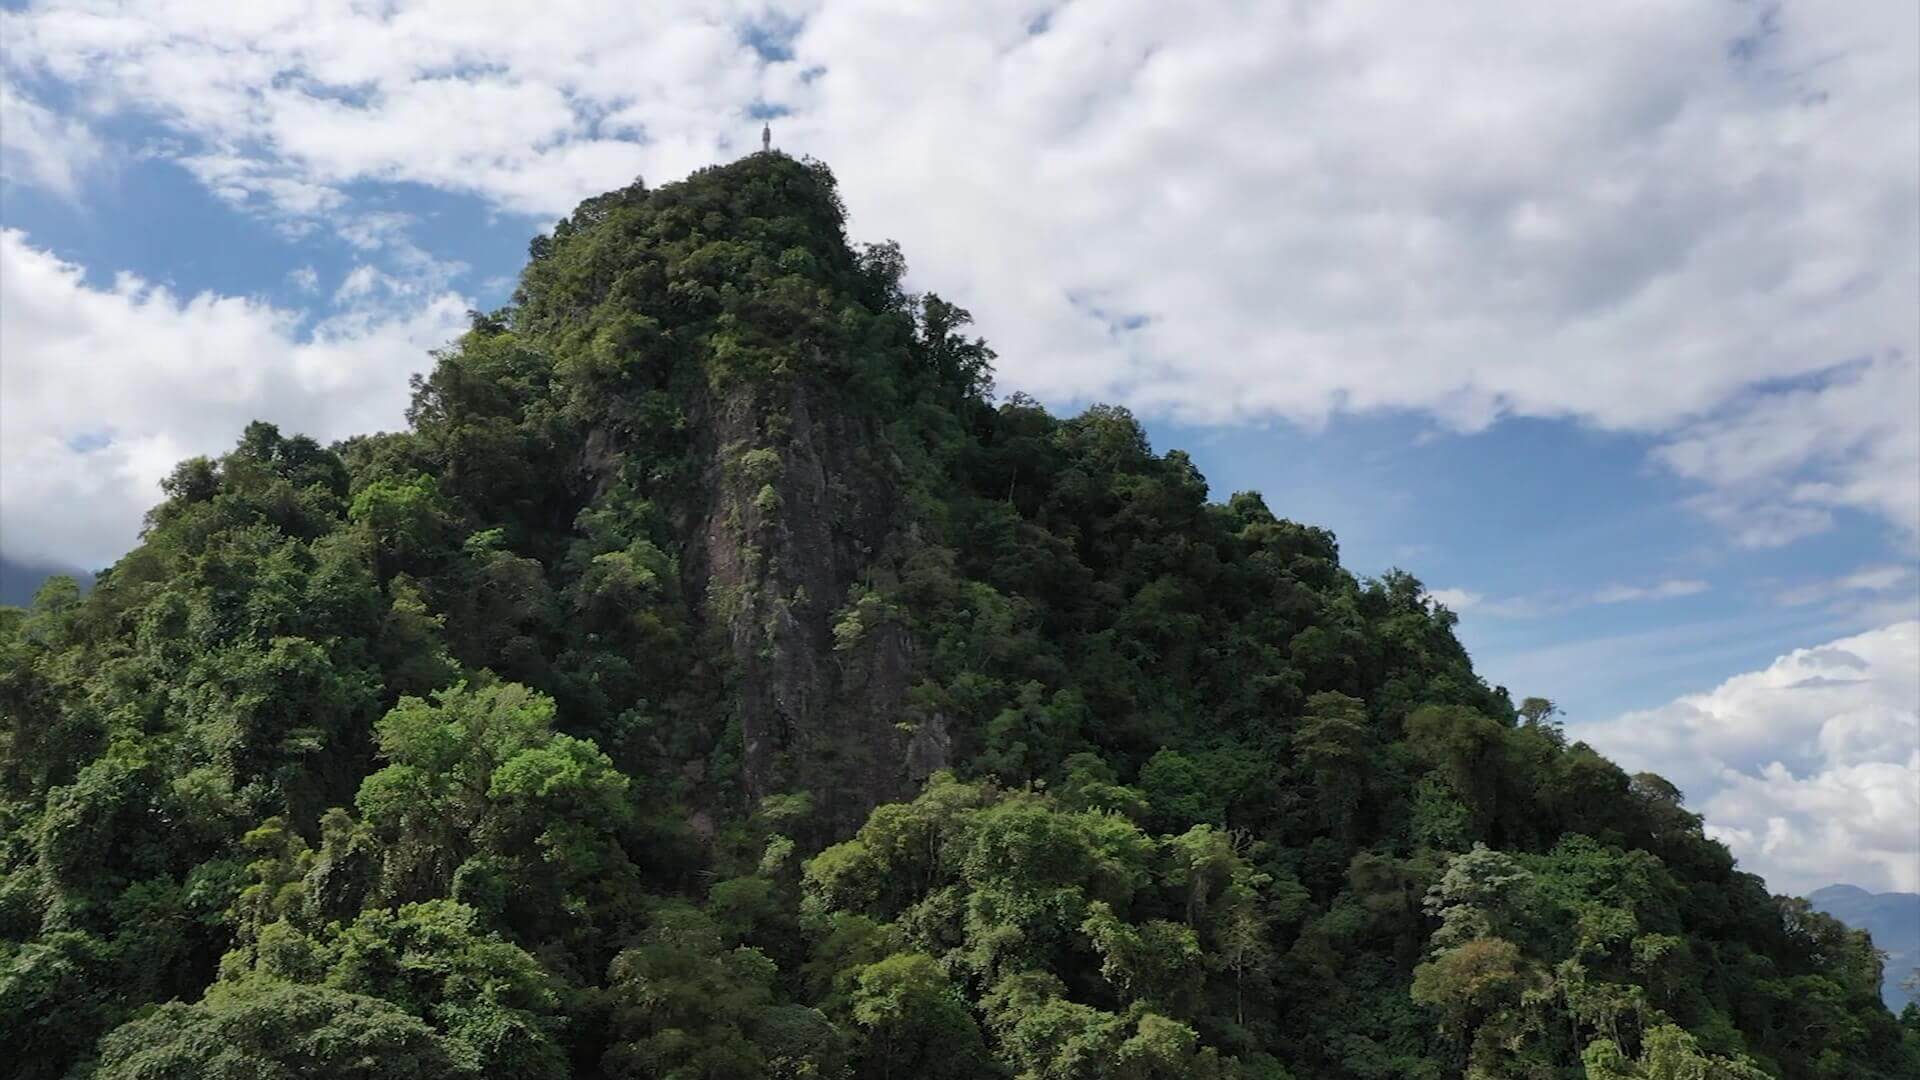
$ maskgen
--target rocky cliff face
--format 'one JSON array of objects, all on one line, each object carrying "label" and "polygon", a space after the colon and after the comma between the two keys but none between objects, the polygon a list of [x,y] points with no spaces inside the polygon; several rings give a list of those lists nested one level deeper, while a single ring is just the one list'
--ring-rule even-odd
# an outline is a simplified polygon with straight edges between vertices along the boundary
[{"label": "rocky cliff face", "polygon": [[812,796],[821,824],[836,832],[849,830],[874,803],[899,798],[946,760],[925,735],[911,739],[900,724],[914,663],[914,644],[904,622],[884,617],[862,624],[859,599],[864,590],[891,576],[904,536],[896,467],[873,421],[849,415],[805,379],[785,385],[744,386],[715,398],[704,413],[702,438],[708,445],[701,481],[710,498],[687,559],[692,595],[704,596],[704,614],[725,637],[733,666],[728,686],[741,731],[746,795],[754,800],[779,792],[806,791]]}]

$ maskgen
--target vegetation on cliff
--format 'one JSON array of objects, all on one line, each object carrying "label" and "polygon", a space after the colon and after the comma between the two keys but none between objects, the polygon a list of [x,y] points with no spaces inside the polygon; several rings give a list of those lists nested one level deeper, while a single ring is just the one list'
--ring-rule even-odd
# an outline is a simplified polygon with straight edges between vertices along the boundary
[{"label": "vegetation on cliff", "polygon": [[139,546],[83,597],[63,578],[0,618],[0,1054],[23,1078],[296,1077],[1024,1078],[1899,1077],[1920,1075],[1920,1010],[1897,1020],[1878,1001],[1881,965],[1867,938],[1744,875],[1659,776],[1630,776],[1558,729],[1550,704],[1485,685],[1419,582],[1403,572],[1363,581],[1342,568],[1330,533],[1276,516],[1257,494],[1216,501],[1184,453],[1155,454],[1124,409],[1055,417],[1024,396],[989,399],[991,353],[952,303],[906,292],[897,248],[848,246],[832,178],[823,166],[764,153],[652,192],[637,185],[596,198],[535,243],[513,305],[485,315],[417,381],[409,429],[326,446],[255,423],[225,457],[180,464]]}]

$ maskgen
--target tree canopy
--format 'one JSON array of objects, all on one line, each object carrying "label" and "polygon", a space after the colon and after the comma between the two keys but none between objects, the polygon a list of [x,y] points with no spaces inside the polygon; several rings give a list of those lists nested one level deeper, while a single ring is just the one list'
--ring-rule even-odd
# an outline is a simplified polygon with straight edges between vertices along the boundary
[{"label": "tree canopy", "polygon": [[1870,1080],[1920,1076],[1920,1010],[1896,1020],[1880,1002],[1881,960],[1870,940],[1742,872],[1664,779],[1624,772],[1562,730],[1548,698],[1514,699],[1475,674],[1447,611],[1408,573],[1356,578],[1328,531],[1279,517],[1253,492],[1216,500],[1185,453],[1155,453],[1136,418],[1111,405],[1060,418],[1023,395],[992,397],[992,353],[953,302],[908,291],[897,246],[850,246],[830,172],[769,152],[652,191],[639,183],[589,200],[534,244],[512,304],[483,314],[416,379],[408,429],[326,445],[256,422],[225,456],[180,463],[135,548],[83,595],[63,578],[0,621],[0,1059],[23,1079],[449,1076],[1027,1080],[1752,1077]]}]

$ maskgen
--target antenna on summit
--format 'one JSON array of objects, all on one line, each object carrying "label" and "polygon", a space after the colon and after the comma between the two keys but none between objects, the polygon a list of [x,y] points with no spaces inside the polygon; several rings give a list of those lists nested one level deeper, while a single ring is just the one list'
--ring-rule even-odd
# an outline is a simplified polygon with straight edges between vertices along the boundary
[{"label": "antenna on summit", "polygon": [[770,143],[771,138],[770,127],[770,123],[763,122],[762,140],[763,148],[763,153],[769,153],[771,148]]}]

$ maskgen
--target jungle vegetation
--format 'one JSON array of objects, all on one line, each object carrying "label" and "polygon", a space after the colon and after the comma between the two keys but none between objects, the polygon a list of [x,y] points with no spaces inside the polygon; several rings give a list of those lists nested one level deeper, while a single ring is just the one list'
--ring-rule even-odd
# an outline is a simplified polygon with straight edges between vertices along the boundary
[{"label": "jungle vegetation", "polygon": [[639,184],[592,199],[537,240],[511,305],[482,314],[416,378],[408,429],[326,445],[255,422],[224,457],[181,462],[132,550],[86,593],[56,577],[28,607],[0,609],[0,1063],[20,1079],[452,1077],[887,1080],[1630,1078],[1890,1080],[1920,1076],[1920,1009],[1896,1018],[1880,1003],[1881,961],[1870,940],[1744,872],[1659,775],[1630,775],[1562,731],[1550,700],[1513,698],[1476,675],[1445,610],[1406,572],[1363,579],[1342,568],[1335,537],[1244,491],[1217,500],[1185,453],[1157,451],[1123,408],[1057,417],[1023,395],[993,396],[991,352],[953,302],[907,291],[898,247],[850,244],[829,170],[769,152],[654,190]]}]

